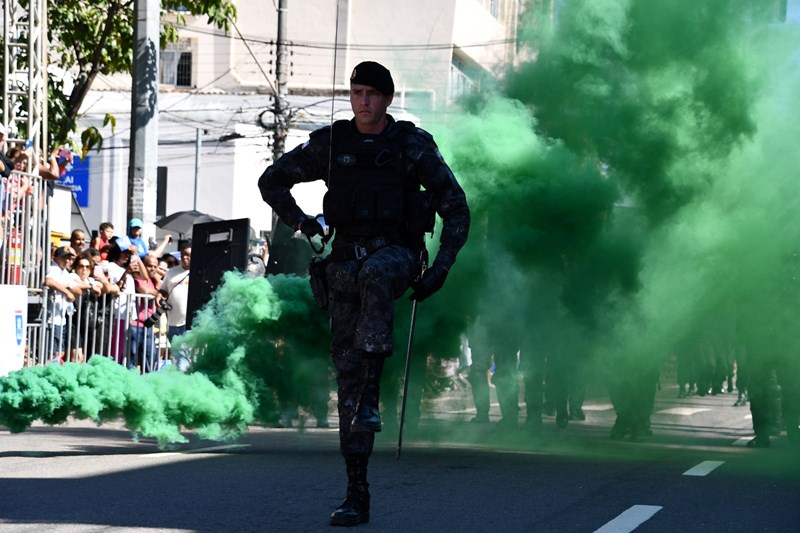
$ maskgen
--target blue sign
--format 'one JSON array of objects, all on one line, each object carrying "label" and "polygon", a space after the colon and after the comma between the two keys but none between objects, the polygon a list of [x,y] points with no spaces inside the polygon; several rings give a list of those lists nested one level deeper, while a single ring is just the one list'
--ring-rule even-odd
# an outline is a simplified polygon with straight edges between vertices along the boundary
[{"label": "blue sign", "polygon": [[15,327],[16,341],[19,347],[24,339],[24,326],[22,312],[20,309],[15,312]]},{"label": "blue sign", "polygon": [[60,179],[55,183],[70,187],[80,207],[87,207],[89,196],[89,180],[90,156],[86,156],[83,160],[76,156],[67,161],[59,160],[59,164],[61,175]]}]

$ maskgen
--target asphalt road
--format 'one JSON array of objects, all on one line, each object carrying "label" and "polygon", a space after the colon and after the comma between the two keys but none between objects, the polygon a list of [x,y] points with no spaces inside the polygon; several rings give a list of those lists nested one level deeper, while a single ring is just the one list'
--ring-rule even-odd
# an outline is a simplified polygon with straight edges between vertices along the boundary
[{"label": "asphalt road", "polygon": [[[494,531],[547,532],[800,531],[800,450],[790,447],[783,437],[775,438],[771,450],[753,450],[742,446],[751,434],[748,408],[733,406],[734,394],[677,399],[675,388],[659,391],[653,422],[654,436],[635,442],[610,440],[607,434],[615,416],[602,396],[586,402],[587,420],[558,430],[552,419],[546,419],[543,434],[535,438],[523,432],[502,438],[491,425],[472,425],[468,392],[456,390],[426,404],[419,430],[405,435],[402,459],[395,460],[396,440],[388,433],[380,433],[370,467],[372,521],[358,527],[364,531]],[[149,438],[135,442],[120,424],[95,425],[83,420],[56,427],[37,425],[21,435],[0,431],[0,532],[200,531],[204,532],[331,531],[326,519],[343,497],[346,480],[334,429],[280,429],[253,427],[236,442],[205,442],[189,434],[190,442],[163,451]]]}]

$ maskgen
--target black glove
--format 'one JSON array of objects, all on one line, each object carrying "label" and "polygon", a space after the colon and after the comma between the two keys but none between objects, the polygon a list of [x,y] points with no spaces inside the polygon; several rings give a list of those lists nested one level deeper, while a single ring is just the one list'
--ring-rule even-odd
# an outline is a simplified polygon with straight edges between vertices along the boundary
[{"label": "black glove", "polygon": [[300,223],[299,229],[305,236],[312,237],[316,235],[324,235],[323,229],[321,225],[316,218],[308,218]]},{"label": "black glove", "polygon": [[445,282],[448,272],[448,270],[441,265],[434,262],[430,268],[426,269],[420,279],[415,281],[412,285],[413,292],[410,297],[411,300],[422,301],[441,289]]}]

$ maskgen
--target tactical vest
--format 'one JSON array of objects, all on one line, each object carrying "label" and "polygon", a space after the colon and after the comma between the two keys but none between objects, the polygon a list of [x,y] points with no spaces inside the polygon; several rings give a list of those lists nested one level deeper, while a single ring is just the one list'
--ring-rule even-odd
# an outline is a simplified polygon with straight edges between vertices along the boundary
[{"label": "tactical vest", "polygon": [[405,121],[396,121],[388,132],[380,135],[360,135],[349,121],[343,120],[333,124],[332,136],[330,180],[323,201],[323,212],[327,223],[334,227],[339,234],[360,237],[386,236],[403,240],[406,235],[420,235],[426,231],[432,231],[434,214],[429,196],[420,190],[420,184],[415,177],[409,175],[402,153],[402,142],[404,137],[415,128],[413,123]]}]

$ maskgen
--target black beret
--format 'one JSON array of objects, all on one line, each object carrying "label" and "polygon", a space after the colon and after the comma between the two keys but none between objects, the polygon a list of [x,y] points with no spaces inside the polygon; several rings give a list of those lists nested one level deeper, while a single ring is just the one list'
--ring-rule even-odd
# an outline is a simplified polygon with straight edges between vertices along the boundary
[{"label": "black beret", "polygon": [[373,87],[385,95],[392,95],[394,92],[394,85],[390,71],[383,66],[376,62],[366,61],[357,65],[353,70],[350,79],[351,83],[369,86]]}]

